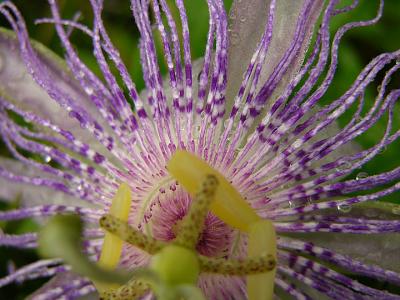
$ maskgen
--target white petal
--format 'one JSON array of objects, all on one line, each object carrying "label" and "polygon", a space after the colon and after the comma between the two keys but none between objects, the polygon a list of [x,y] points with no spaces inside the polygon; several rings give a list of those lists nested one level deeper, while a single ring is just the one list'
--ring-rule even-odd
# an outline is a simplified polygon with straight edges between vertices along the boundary
[{"label": "white petal", "polygon": [[[270,0],[249,0],[245,1],[237,0],[232,4],[230,15],[229,36],[230,40],[228,66],[227,107],[228,113],[233,104],[234,98],[242,81],[242,77],[259,42],[264,31],[269,9]],[[292,41],[294,37],[297,22],[305,0],[289,0],[280,1],[278,0],[276,4],[276,12],[272,39],[259,80],[259,85],[264,83],[268,78]],[[323,1],[317,0],[313,5],[313,10],[307,24],[307,32],[299,55],[295,58],[273,95],[279,95],[288,82],[299,69],[301,65],[317,20],[321,12]]]},{"label": "white petal", "polygon": [[[400,233],[360,234],[326,233],[308,233],[306,234],[293,234],[292,237],[299,238],[308,242],[312,242],[316,245],[327,248],[335,252],[352,257],[354,259],[369,264],[377,265],[385,269],[391,270],[396,272],[400,272],[400,261],[399,257],[400,249]],[[354,205],[350,212],[339,216],[365,219],[382,220],[400,220],[400,205],[382,202],[369,203]],[[319,213],[325,213],[331,215],[335,214],[339,217],[337,212],[327,210]]]},{"label": "white petal", "polygon": [[[0,96],[11,102],[21,109],[35,113],[37,116],[50,121],[61,128],[69,131],[73,133],[75,137],[95,148],[97,150],[103,149],[102,153],[107,152],[88,131],[82,128],[77,120],[70,117],[67,111],[63,108],[44,91],[35,81],[29,73],[19,51],[19,42],[14,33],[1,27],[0,30]],[[44,67],[54,80],[54,84],[61,90],[72,98],[77,104],[85,109],[107,130],[108,126],[100,117],[97,109],[68,70],[65,62],[56,55],[41,44],[32,40],[31,42],[38,56]]]},{"label": "white petal", "polygon": [[[78,199],[66,194],[49,188],[27,184],[16,183],[0,177],[0,198],[3,200],[19,200],[23,206],[31,206],[45,204],[53,204],[74,205],[86,207],[88,206],[88,204]],[[15,160],[0,157],[0,166],[5,169],[17,175],[20,175],[32,177],[38,177],[49,178],[49,174],[41,172],[22,163]]]}]

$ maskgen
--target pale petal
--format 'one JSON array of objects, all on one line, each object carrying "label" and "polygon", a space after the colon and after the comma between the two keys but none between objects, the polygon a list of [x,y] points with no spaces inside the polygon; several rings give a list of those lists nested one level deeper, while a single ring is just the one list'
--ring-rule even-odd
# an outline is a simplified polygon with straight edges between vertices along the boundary
[{"label": "pale petal", "polygon": [[[34,113],[42,119],[46,119],[63,129],[70,131],[77,138],[90,145],[97,150],[103,149],[102,153],[107,152],[88,131],[82,128],[77,120],[69,116],[68,112],[63,108],[44,91],[35,81],[29,73],[27,68],[20,54],[19,47],[19,42],[14,33],[1,27],[0,30],[0,96],[11,102],[21,109]],[[37,53],[40,60],[43,65],[57,84],[57,87],[72,98],[103,126],[107,129],[108,125],[100,118],[98,111],[94,105],[68,70],[64,61],[48,49],[38,42],[31,41],[34,48]]]},{"label": "pale petal", "polygon": [[[230,12],[229,39],[230,41],[228,65],[228,81],[226,97],[227,105],[226,109],[229,113],[236,94],[242,81],[242,77],[259,42],[264,31],[269,9],[270,0],[250,0],[246,1],[236,0],[233,4]],[[276,6],[276,12],[272,39],[264,64],[260,77],[259,84],[264,84],[293,40],[297,22],[305,0],[291,0],[289,1],[277,1]],[[294,60],[272,96],[279,95],[288,82],[299,69],[303,61],[305,53],[312,35],[315,23],[321,12],[323,1],[317,0],[313,5],[313,11],[307,23],[307,33],[298,56]]]},{"label": "pale petal", "polygon": [[[400,272],[400,233],[362,234],[326,233],[308,233],[306,234],[291,234],[291,237],[298,238],[308,242],[312,242],[316,245],[326,248],[338,253],[349,256],[356,260],[369,264],[377,265],[385,269],[391,270],[396,272]],[[400,220],[400,205],[382,202],[369,203],[354,205],[350,212],[338,215],[337,210],[334,214],[339,217],[368,219],[375,220]],[[328,210],[318,214],[334,215],[332,210],[330,214]]]},{"label": "pale petal", "polygon": [[[19,200],[23,206],[31,206],[43,204],[52,204],[75,205],[87,207],[88,203],[61,192],[49,188],[27,184],[16,183],[0,177],[0,196],[1,200]],[[49,178],[49,174],[40,171],[36,169],[34,169],[15,160],[0,157],[0,166],[5,169],[14,174],[32,177],[40,177]]]},{"label": "pale petal", "polygon": [[367,264],[377,265],[385,269],[400,272],[400,261],[399,257],[400,249],[400,234],[396,233],[376,234],[365,234],[361,235],[337,233],[308,233],[305,235],[293,235],[293,237],[301,237],[305,241],[312,242],[316,245],[326,248],[338,253],[349,256],[354,259]]}]

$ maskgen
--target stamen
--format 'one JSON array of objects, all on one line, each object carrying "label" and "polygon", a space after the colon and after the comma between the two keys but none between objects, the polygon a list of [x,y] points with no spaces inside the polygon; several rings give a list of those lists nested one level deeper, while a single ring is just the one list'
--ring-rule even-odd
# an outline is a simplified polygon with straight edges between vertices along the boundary
[{"label": "stamen", "polygon": [[160,251],[165,244],[163,242],[155,240],[155,239],[144,234],[140,231],[129,225],[127,222],[108,214],[101,217],[99,221],[100,226],[105,230],[117,236],[122,240],[143,250],[150,254],[155,254]]},{"label": "stamen", "polygon": [[207,175],[205,179],[204,178],[202,182],[202,186],[200,190],[196,195],[193,201],[192,201],[190,209],[188,213],[185,217],[180,223],[174,243],[190,249],[194,249],[198,241],[200,235],[204,227],[205,219],[209,210],[210,205],[213,201],[215,192],[218,185],[218,179],[213,175]]},{"label": "stamen", "polygon": [[[119,262],[121,255],[122,251],[123,241],[117,236],[110,233],[106,231],[103,243],[102,251],[99,260],[99,265],[110,270],[115,269]],[[110,214],[126,222],[128,219],[131,203],[131,191],[129,185],[123,182],[119,187],[112,201],[110,210]],[[96,283],[96,288],[100,291],[111,288],[110,286],[106,286],[100,283]],[[115,289],[115,286],[111,287]]]},{"label": "stamen", "polygon": [[102,292],[100,296],[100,300],[130,300],[139,298],[139,297],[144,295],[149,289],[149,284],[141,280],[139,280],[133,279],[135,280],[131,280],[126,284],[122,286],[117,289],[111,290],[113,289],[107,290]]},{"label": "stamen", "polygon": [[249,232],[248,225],[261,219],[245,200],[241,196],[237,191],[218,171],[214,169],[201,159],[194,155],[186,151],[178,150],[171,158],[167,166],[168,170],[185,188],[194,198],[198,189],[198,184],[208,175],[214,175],[219,182],[219,186],[215,192],[215,200],[211,205],[211,211],[222,220],[229,225],[242,231]]},{"label": "stamen", "polygon": [[252,257],[241,260],[228,260],[221,258],[211,258],[203,256],[200,256],[199,259],[202,272],[211,273],[215,273],[224,275],[237,276],[242,276],[246,275],[262,273],[270,271],[274,269],[276,265],[276,261],[272,255],[269,254],[265,256],[256,257]]},{"label": "stamen", "polygon": [[[269,254],[274,261],[276,261],[277,250],[276,241],[276,235],[274,227],[271,221],[267,220],[261,220],[250,225],[250,229],[248,243],[248,257],[255,257]],[[273,298],[274,281],[276,270],[276,269],[266,273],[248,276],[247,280],[248,300],[269,300]]]}]

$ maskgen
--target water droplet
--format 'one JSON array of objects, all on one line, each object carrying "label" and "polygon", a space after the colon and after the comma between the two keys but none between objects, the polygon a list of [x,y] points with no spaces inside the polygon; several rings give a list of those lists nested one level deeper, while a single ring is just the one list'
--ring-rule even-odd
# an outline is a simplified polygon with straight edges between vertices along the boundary
[{"label": "water droplet", "polygon": [[78,183],[76,186],[76,190],[80,192],[83,190],[83,186],[82,183]]},{"label": "water droplet", "polygon": [[342,171],[350,169],[352,166],[352,164],[351,163],[347,161],[343,161],[343,163],[342,161],[336,169],[337,172]]},{"label": "water droplet", "polygon": [[377,210],[373,209],[368,209],[367,211],[366,209],[365,215],[370,218],[373,218],[378,216],[378,214]]},{"label": "water droplet", "polygon": [[246,20],[246,17],[242,16],[240,19],[240,20],[243,24]]},{"label": "water droplet", "polygon": [[224,126],[224,128],[228,128],[229,123],[229,119],[226,119],[223,124]]},{"label": "water droplet", "polygon": [[10,274],[14,273],[16,269],[16,265],[15,264],[12,260],[8,260],[7,264],[7,268],[8,274]]},{"label": "water droplet", "polygon": [[50,161],[52,160],[51,156],[47,155],[45,156],[43,157],[45,158],[43,158],[46,163],[52,162]]},{"label": "water droplet", "polygon": [[2,54],[0,52],[0,73],[1,71],[2,70],[4,66],[4,62]]},{"label": "water droplet", "polygon": [[392,213],[396,215],[400,215],[400,206],[395,206],[394,208],[393,206]]},{"label": "water droplet", "polygon": [[341,212],[346,213],[350,212],[352,208],[350,204],[342,203],[344,204],[339,204],[337,205],[337,209]]},{"label": "water droplet", "polygon": [[240,43],[241,39],[239,34],[236,32],[232,32],[231,37],[231,39],[232,45],[236,45]]},{"label": "water droplet", "polygon": [[361,172],[356,175],[356,180],[359,180],[364,179],[368,177],[368,173],[364,172]]},{"label": "water droplet", "polygon": [[93,94],[94,92],[93,88],[89,87],[85,88],[85,91],[89,96]]},{"label": "water droplet", "polygon": [[387,150],[387,146],[383,146],[379,151],[378,154],[382,154],[383,153]]},{"label": "water droplet", "polygon": [[229,18],[232,20],[235,20],[236,18],[236,11],[232,9],[229,14]]}]

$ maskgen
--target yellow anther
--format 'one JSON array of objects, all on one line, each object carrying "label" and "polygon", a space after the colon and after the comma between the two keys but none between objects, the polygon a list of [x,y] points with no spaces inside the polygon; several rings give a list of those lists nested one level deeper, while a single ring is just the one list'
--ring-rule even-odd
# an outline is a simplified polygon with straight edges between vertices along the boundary
[{"label": "yellow anther", "polygon": [[[263,220],[251,224],[250,227],[248,245],[248,257],[257,257],[265,255],[272,255],[276,259],[277,248],[276,243],[276,235],[274,227],[271,221],[267,220]],[[248,300],[270,300],[273,298],[274,280],[276,271],[276,267],[273,270],[265,273],[247,276]]]},{"label": "yellow anther", "polygon": [[[123,241],[117,236],[106,231],[104,239],[101,254],[99,260],[99,265],[108,269],[112,270],[116,268],[120,260],[121,255],[122,251]],[[130,188],[127,183],[122,183],[119,187],[112,201],[111,207],[109,213],[113,216],[118,218],[121,220],[126,222],[128,219],[131,203],[131,192]],[[100,292],[112,288],[116,288],[116,286],[112,286],[101,283],[96,283],[96,287]]]},{"label": "yellow anther", "polygon": [[216,170],[210,166],[204,161],[196,156],[186,151],[178,150],[172,157],[168,163],[167,168],[171,175],[177,179],[180,184],[194,197],[198,189],[198,184],[208,175],[214,175],[218,180],[219,184],[216,191],[214,201],[211,205],[211,211],[222,220],[229,225],[242,231],[248,232],[248,228],[249,224],[259,221],[260,217],[255,212],[232,185]]}]

